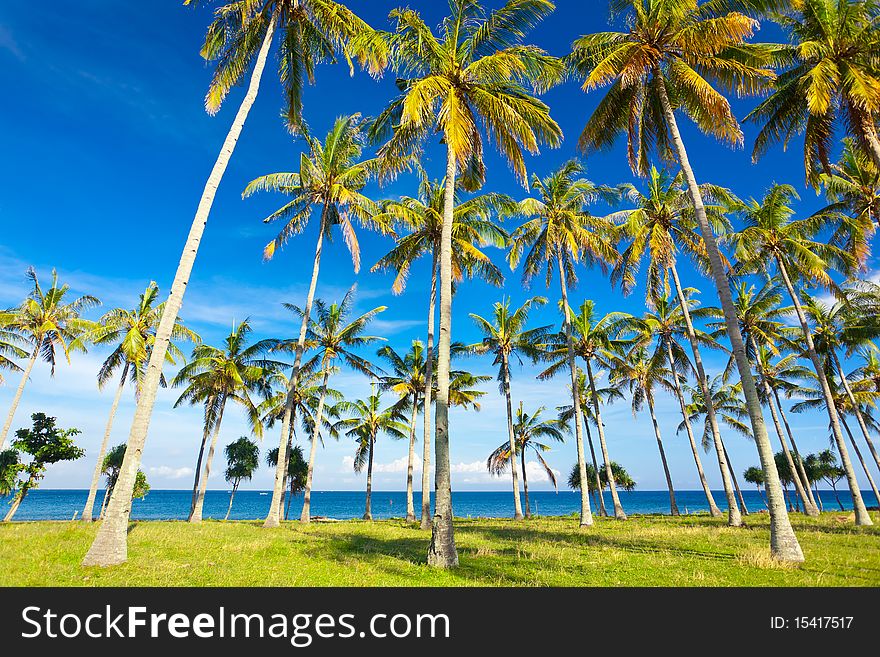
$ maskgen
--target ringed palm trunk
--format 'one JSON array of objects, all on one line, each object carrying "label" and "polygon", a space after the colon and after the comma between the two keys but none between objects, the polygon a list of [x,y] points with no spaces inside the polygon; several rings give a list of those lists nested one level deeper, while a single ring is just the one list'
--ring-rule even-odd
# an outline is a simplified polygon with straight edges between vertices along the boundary
[{"label": "ringed palm trunk", "polygon": [[406,522],[410,523],[414,523],[416,519],[414,509],[413,480],[413,476],[415,453],[416,427],[416,423],[418,411],[418,393],[413,395],[413,409],[411,417],[410,432],[410,436],[407,466],[406,502],[407,509],[406,514]]},{"label": "ringed palm trunk", "polygon": [[440,332],[439,336],[435,433],[435,508],[432,525],[432,536],[427,557],[428,564],[437,567],[448,568],[458,566],[458,558],[454,537],[451,491],[449,449],[449,388],[452,310],[452,232],[454,216],[454,199],[456,168],[456,156],[447,139],[447,165],[440,253]]},{"label": "ringed palm trunk", "polygon": [[0,451],[2,451],[9,432],[17,409],[23,394],[24,389],[29,378],[32,370],[39,355],[39,346],[37,346],[32,353],[30,357],[27,365],[23,373],[18,387],[14,396],[5,422],[0,437]]},{"label": "ringed palm trunk", "polygon": [[674,357],[671,345],[670,340],[666,340],[667,358],[672,376],[673,387],[680,409],[701,484],[708,503],[710,513],[712,517],[721,517],[721,512],[717,506],[705,476],[694,435],[686,409],[686,405],[681,388],[678,374],[675,370],[674,365]]},{"label": "ringed palm trunk", "polygon": [[366,484],[366,491],[365,512],[363,518],[365,520],[372,521],[371,506],[372,477],[374,453],[375,437],[371,436],[370,439],[368,449],[368,464]]},{"label": "ringed palm trunk", "polygon": [[[572,393],[573,417],[575,428],[577,463],[579,474],[581,503],[580,518],[580,527],[593,526],[593,519],[589,499],[589,485],[586,472],[586,466],[580,420],[582,413],[580,406],[580,396],[577,383],[577,371],[572,334],[570,312],[567,293],[567,283],[563,260],[557,249],[556,257],[560,280],[561,298],[563,309],[564,326],[566,338],[566,347]],[[601,500],[601,487],[598,483],[598,469],[595,462],[598,490]],[[602,510],[604,515],[604,502],[602,502]]]},{"label": "ringed palm trunk", "polygon": [[865,461],[846,420],[841,418],[842,423],[865,474],[877,502],[879,509],[880,507],[880,493],[870,472]]},{"label": "ringed palm trunk", "polygon": [[227,167],[249,112],[255,101],[275,30],[276,18],[273,14],[257,57],[246,95],[238,111],[205,187],[191,228],[158,326],[141,393],[133,420],[119,479],[109,502],[105,518],[82,564],[88,566],[108,566],[127,561],[127,533],[132,501],[132,494],[160,381],[162,369],[172,334],[196,257],[198,249],[219,184]]},{"label": "ringed palm trunk", "polygon": [[675,496],[674,488],[664,448],[662,442],[660,428],[655,413],[653,401],[649,397],[648,405],[661,459],[668,488],[670,500],[671,515],[676,516],[680,515]]},{"label": "ringed palm trunk", "polygon": [[705,402],[708,420],[712,436],[728,507],[728,525],[737,527],[742,525],[741,513],[737,503],[734,488],[728,473],[729,467],[712,399],[712,395],[705,369],[687,301],[677,272],[677,268],[674,263],[669,269],[672,274],[677,296],[685,321],[686,331],[694,359],[697,380]]},{"label": "ringed palm trunk", "polygon": [[608,516],[604,501],[603,492],[599,472],[599,468],[592,439],[591,431],[589,427],[589,418],[584,414],[584,423],[588,443],[595,474],[595,483],[600,511],[600,514],[603,518]]},{"label": "ringed palm trunk", "polygon": [[850,385],[845,375],[842,365],[836,352],[831,349],[831,354],[836,368],[840,377],[858,423],[876,465],[880,470],[880,460],[876,451],[859,405],[856,400]]},{"label": "ringed palm trunk", "polygon": [[[714,235],[708,221],[700,191],[675,119],[674,111],[668,96],[662,73],[657,67],[654,76],[670,136],[686,179],[688,189],[709,259],[711,272],[724,313],[727,331],[740,375],[755,440],[764,473],[771,532],[771,553],[775,558],[786,561],[802,562],[804,557],[786,510],[780,482],[755,383],[750,368],[729,285]],[[711,398],[707,397],[707,406],[711,406]]]},{"label": "ringed palm trunk", "polygon": [[525,446],[523,446],[521,457],[521,464],[523,476],[523,489],[524,493],[525,515],[527,519],[532,517],[529,498],[527,478],[526,467]]},{"label": "ringed palm trunk", "polygon": [[426,346],[425,383],[424,397],[423,434],[423,460],[421,494],[421,529],[426,530],[431,528],[430,473],[431,440],[432,430],[431,412],[433,387],[433,363],[435,312],[437,289],[438,254],[435,248],[432,259],[431,287],[428,314],[428,330]]},{"label": "ringed palm trunk", "polygon": [[516,448],[514,431],[509,368],[509,361],[508,356],[504,353],[502,363],[504,391],[506,404],[509,445],[511,456],[510,462],[511,468],[512,485],[514,501],[514,520],[523,520],[523,515],[519,492],[518,471],[515,455],[516,455]]},{"label": "ringed palm trunk", "polygon": [[330,371],[329,364],[324,367],[323,377],[319,400],[316,415],[315,425],[311,441],[307,474],[304,492],[303,505],[300,521],[306,523],[310,523],[310,500],[312,488],[314,467],[317,451],[317,447],[320,440],[321,427],[323,420],[323,413]]},{"label": "ringed palm trunk", "polygon": [[[810,485],[810,481],[805,469],[803,461],[794,436],[788,421],[777,390],[771,387],[773,393],[773,397],[792,449],[800,477],[808,488]],[[821,500],[817,493],[811,490],[809,493],[811,502],[814,507],[818,505],[820,512],[823,510]]]},{"label": "ringed palm trunk", "polygon": [[239,485],[239,481],[237,479],[234,484],[231,492],[230,499],[228,507],[227,512],[224,518],[224,521],[228,521],[230,516],[235,494]]},{"label": "ringed palm trunk", "polygon": [[812,363],[821,387],[834,438],[841,458],[841,464],[845,472],[852,497],[855,515],[855,525],[874,525],[865,507],[860,491],[858,483],[843,436],[838,412],[824,368],[816,350],[809,326],[798,296],[794,289],[784,262],[777,256],[776,264],[795,309],[805,339],[808,355]]},{"label": "ringed palm trunk", "polygon": [[596,419],[596,424],[599,436],[600,446],[604,461],[606,477],[612,498],[615,515],[616,520],[626,520],[627,517],[620,502],[611,466],[611,461],[608,453],[604,430],[604,426],[601,415],[600,404],[595,384],[590,361],[586,360],[586,370],[594,408],[594,415]]},{"label": "ringed palm trunk", "polygon": [[102,471],[105,456],[111,433],[114,420],[124,387],[129,369],[129,363],[126,362],[113,400],[101,445],[98,452],[97,461],[93,474],[87,499],[85,506],[82,512],[81,520],[88,522],[93,521],[93,510]]},{"label": "ringed palm trunk", "polygon": [[205,495],[211,471],[212,464],[223,416],[226,401],[224,398],[221,402],[216,421],[213,430],[210,446],[205,461],[204,473],[201,479],[198,495],[194,509],[189,521],[193,523],[200,523],[202,519]]}]

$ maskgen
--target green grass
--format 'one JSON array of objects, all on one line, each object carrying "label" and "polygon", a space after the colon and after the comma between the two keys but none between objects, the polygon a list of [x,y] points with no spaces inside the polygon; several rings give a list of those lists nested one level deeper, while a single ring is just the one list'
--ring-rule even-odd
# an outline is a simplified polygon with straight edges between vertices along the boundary
[{"label": "green grass", "polygon": [[579,530],[575,518],[544,518],[517,523],[507,520],[456,520],[456,540],[462,565],[454,571],[438,571],[423,564],[429,534],[400,521],[319,523],[304,526],[295,521],[273,530],[262,529],[257,522],[205,522],[199,526],[178,522],[133,522],[129,537],[129,562],[108,569],[84,568],[79,564],[97,528],[69,522],[10,523],[0,526],[0,586],[72,585],[77,586],[428,586],[880,586],[880,527],[858,528],[843,514],[826,514],[817,519],[792,516],[807,560],[801,567],[783,566],[769,559],[767,516],[753,514],[747,518],[748,528],[733,529],[707,516],[670,517],[658,516],[633,517],[625,523],[600,518],[592,529]]}]

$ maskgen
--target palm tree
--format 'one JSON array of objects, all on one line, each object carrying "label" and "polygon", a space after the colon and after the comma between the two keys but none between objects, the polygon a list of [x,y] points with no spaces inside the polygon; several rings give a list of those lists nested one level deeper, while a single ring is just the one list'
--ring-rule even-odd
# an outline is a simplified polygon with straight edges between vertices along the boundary
[{"label": "palm tree", "polygon": [[[531,187],[536,190],[539,198],[527,198],[519,204],[519,212],[529,219],[513,233],[509,261],[512,269],[523,259],[523,281],[525,286],[544,268],[546,275],[546,285],[550,287],[554,267],[558,270],[561,294],[560,304],[563,311],[563,324],[574,411],[573,418],[579,467],[585,467],[585,462],[580,420],[580,400],[575,393],[577,378],[567,289],[577,283],[574,265],[583,261],[587,265],[600,264],[605,268],[606,263],[615,262],[619,256],[611,240],[611,224],[607,220],[595,217],[587,209],[592,202],[600,199],[613,202],[617,195],[611,188],[598,186],[580,177],[584,172],[582,165],[575,161],[570,161],[544,179],[533,176]],[[581,489],[580,526],[588,526],[593,524],[587,485]],[[585,471],[580,480],[586,483]]]},{"label": "palm tree", "polygon": [[[287,491],[287,500],[286,507],[282,506],[282,512],[281,517],[287,521],[289,514],[289,508],[293,497],[304,490],[307,471],[307,465],[300,445],[291,445],[287,451],[288,463],[284,469],[285,477],[285,487]],[[273,448],[266,453],[266,464],[277,469],[279,448]]]},{"label": "palm tree", "polygon": [[[509,448],[511,454],[516,454],[516,441],[510,382],[511,358],[516,358],[521,364],[523,356],[535,362],[542,357],[541,346],[546,342],[550,326],[543,326],[531,329],[526,328],[530,312],[535,307],[545,305],[546,299],[542,297],[532,297],[511,313],[509,298],[494,304],[492,318],[488,319],[472,313],[470,315],[483,336],[482,341],[467,348],[474,353],[481,354],[489,353],[494,356],[493,364],[499,368],[498,378],[501,392],[505,398],[506,406]],[[514,501],[514,520],[522,520],[523,516],[519,492],[518,470],[514,459],[510,464]]]},{"label": "palm tree", "polygon": [[[85,336],[88,341],[96,345],[114,346],[113,350],[101,365],[98,374],[98,386],[101,390],[121,367],[119,382],[112,404],[99,450],[86,503],[80,519],[90,523],[93,518],[93,510],[105,455],[109,442],[115,417],[126,381],[133,383],[137,395],[144,377],[149,354],[155,341],[156,330],[165,304],[155,304],[160,291],[155,282],[151,282],[140,296],[138,305],[132,309],[117,308],[108,312],[99,320],[95,329]],[[182,321],[178,319],[174,326],[166,354],[166,362],[173,365],[184,358],[183,352],[172,340],[186,340],[199,344],[200,338],[196,333],[184,327]]]},{"label": "palm tree", "polygon": [[629,22],[627,32],[608,32],[585,36],[575,42],[569,64],[584,81],[585,92],[600,86],[612,85],[589,120],[579,142],[582,148],[609,148],[621,131],[627,133],[630,167],[646,174],[653,149],[664,159],[677,161],[683,172],[708,260],[708,267],[722,305],[761,464],[765,471],[771,530],[770,542],[773,556],[779,560],[802,562],[804,557],[787,515],[757,390],[737,324],[726,272],[699,186],[678,127],[676,109],[685,111],[700,131],[731,144],[742,144],[743,134],[726,98],[711,85],[713,81],[725,90],[733,90],[742,95],[758,93],[774,73],[766,66],[774,49],[747,43],[759,22],[724,3],[677,0],[662,2],[631,0],[618,13]]},{"label": "palm tree", "polygon": [[372,521],[371,506],[372,476],[376,438],[383,433],[394,439],[401,440],[406,439],[408,428],[405,423],[405,419],[396,404],[382,409],[380,393],[370,395],[366,400],[339,403],[340,411],[350,413],[351,417],[340,420],[333,425],[333,433],[343,433],[347,436],[355,439],[357,446],[354,461],[354,472],[361,472],[366,464],[367,470],[365,511],[363,519]]},{"label": "palm tree", "polygon": [[[328,0],[238,0],[215,11],[216,18],[209,28],[201,52],[204,59],[218,62],[206,99],[208,113],[216,113],[230,90],[241,81],[252,64],[253,68],[247,90],[204,187],[159,324],[127,444],[131,446],[116,489],[118,500],[109,507],[107,516],[84,560],[84,565],[110,566],[126,561],[130,499],[148,430],[167,350],[215,197],[256,97],[275,34],[280,31],[284,36],[279,59],[279,76],[286,92],[287,116],[299,122],[302,86],[306,78],[312,80],[316,63],[332,60],[334,52],[343,51],[348,61],[355,55],[371,73],[377,74],[385,67],[385,50],[369,26],[341,4]],[[201,0],[184,0],[184,4],[196,6]]]},{"label": "palm tree", "polygon": [[243,196],[247,197],[259,191],[277,191],[290,196],[291,200],[264,220],[268,222],[283,221],[284,225],[275,239],[266,246],[263,256],[268,259],[291,238],[303,232],[310,222],[316,209],[320,207],[320,217],[312,272],[297,343],[293,368],[288,387],[288,401],[282,421],[278,463],[273,490],[273,500],[263,526],[272,527],[279,525],[280,501],[285,487],[284,478],[285,456],[293,409],[293,397],[300,371],[319,272],[324,241],[332,238],[334,226],[338,228],[349,251],[356,273],[360,266],[360,249],[354,227],[355,220],[365,227],[389,232],[387,225],[377,221],[379,206],[361,192],[368,181],[377,171],[376,159],[363,160],[365,122],[359,114],[337,119],[323,142],[313,137],[308,137],[309,153],[301,156],[299,173],[277,173],[258,177],[246,187]]},{"label": "palm tree", "polygon": [[4,384],[5,380],[2,374],[3,369],[15,372],[21,372],[22,369],[12,358],[27,358],[30,354],[20,346],[24,344],[24,339],[16,331],[7,329],[0,325],[0,385]]},{"label": "palm tree", "polygon": [[[369,376],[375,376],[374,366],[368,361],[354,353],[355,349],[373,344],[383,338],[364,334],[367,327],[376,316],[385,310],[386,306],[379,306],[349,321],[354,301],[354,287],[346,293],[341,302],[328,305],[321,299],[315,300],[315,312],[316,318],[310,321],[310,327],[306,336],[306,344],[309,348],[317,350],[320,358],[320,366],[323,376],[318,404],[314,419],[301,519],[304,524],[310,522],[310,502],[315,459],[324,419],[323,413],[328,382],[332,368],[338,359],[351,369]],[[301,316],[305,314],[304,310],[294,306],[287,306]]]},{"label": "palm tree", "polygon": [[562,130],[550,116],[549,107],[534,96],[562,79],[562,62],[534,46],[523,45],[524,35],[555,8],[549,0],[511,1],[487,13],[476,0],[456,0],[450,3],[451,14],[440,23],[438,37],[413,9],[397,9],[390,14],[397,27],[389,39],[391,60],[398,74],[399,95],[377,119],[371,133],[375,142],[390,138],[380,152],[387,162],[404,161],[418,144],[432,134],[439,134],[446,146],[447,156],[439,264],[440,278],[440,333],[438,343],[438,390],[435,429],[435,511],[428,563],[440,567],[455,567],[458,562],[453,535],[449,462],[448,390],[449,384],[452,307],[452,235],[456,183],[460,171],[462,186],[470,192],[480,187],[485,177],[483,136],[478,125],[483,124],[520,181],[526,181],[524,151],[535,154],[542,142],[554,146],[561,144]]},{"label": "palm tree", "polygon": [[244,436],[227,445],[224,450],[227,461],[227,467],[225,473],[225,480],[233,484],[228,507],[224,520],[228,520],[231,512],[235,495],[242,480],[250,481],[259,465],[259,448],[256,443]]},{"label": "palm tree", "polygon": [[820,176],[826,196],[831,203],[826,210],[846,212],[858,225],[863,227],[863,234],[872,234],[880,221],[880,171],[872,159],[868,156],[850,139],[845,139],[843,152],[838,163],[831,166],[831,172]]},{"label": "palm tree", "polygon": [[807,353],[816,373],[820,387],[823,392],[834,438],[845,470],[853,500],[856,524],[861,525],[873,524],[865,508],[844,440],[828,379],[814,344],[812,334],[799,296],[795,290],[792,277],[830,287],[833,283],[827,270],[830,266],[846,273],[854,266],[853,258],[842,249],[834,245],[816,241],[812,238],[820,231],[839,223],[840,218],[834,214],[820,213],[798,220],[793,220],[794,211],[789,204],[799,196],[790,185],[777,185],[771,187],[760,202],[753,199],[744,204],[740,212],[746,227],[734,236],[739,271],[766,271],[771,267],[775,267],[790,297],[802,331]]},{"label": "palm tree", "polygon": [[[201,522],[205,495],[217,442],[226,405],[230,401],[242,407],[253,432],[258,438],[262,436],[262,425],[257,403],[252,396],[262,390],[261,380],[275,370],[282,367],[282,363],[265,358],[265,354],[277,343],[273,340],[262,340],[249,345],[249,337],[252,329],[248,318],[233,327],[221,348],[201,343],[194,348],[190,362],[182,367],[171,383],[173,387],[187,386],[176,401],[175,408],[185,403],[205,403],[205,419],[202,445],[197,462],[192,504],[189,521],[196,523]],[[203,470],[201,459],[209,433],[211,437]]]},{"label": "palm tree", "polygon": [[821,478],[828,482],[831,486],[840,510],[843,512],[844,508],[839,496],[836,486],[839,480],[845,477],[844,470],[837,465],[837,457],[829,448],[820,452],[816,457],[816,461],[818,468],[818,472]]},{"label": "palm tree", "polygon": [[[430,484],[431,409],[434,384],[434,363],[436,356],[434,349],[435,310],[446,186],[444,182],[432,181],[422,172],[418,196],[383,202],[382,213],[393,223],[402,225],[408,233],[398,239],[393,249],[375,264],[371,271],[395,270],[396,274],[392,287],[395,295],[403,292],[413,263],[424,255],[431,256],[431,279],[428,310],[428,328],[425,358],[426,368],[422,393],[424,398],[421,528],[427,530],[431,524],[429,488]],[[496,286],[501,286],[505,277],[481,249],[488,246],[505,247],[509,239],[508,233],[493,220],[493,216],[503,217],[514,208],[513,201],[507,196],[491,193],[472,197],[466,201],[456,198],[454,202],[452,236],[452,269],[453,283],[459,283],[465,278],[478,277]]]},{"label": "palm tree", "polygon": [[33,287],[26,298],[18,307],[0,311],[0,328],[9,335],[14,335],[28,353],[29,357],[0,434],[0,450],[2,450],[31,372],[37,360],[41,359],[50,365],[50,372],[53,377],[59,349],[65,359],[70,363],[70,351],[84,350],[85,346],[82,340],[76,339],[95,325],[81,317],[82,312],[101,304],[98,299],[90,295],[83,295],[71,301],[66,301],[70,291],[69,285],[59,285],[57,273],[53,268],[51,286],[44,290],[40,284],[35,269],[29,268],[25,274]]},{"label": "palm tree", "polygon": [[874,121],[880,106],[880,78],[876,66],[876,53],[880,44],[875,3],[855,0],[801,0],[781,5],[782,9],[771,16],[790,34],[792,44],[778,47],[777,58],[788,66],[771,85],[771,94],[747,116],[746,120],[758,123],[761,127],[754,146],[753,159],[759,158],[775,143],[782,142],[785,147],[796,134],[804,133],[804,163],[808,179],[815,183],[819,170],[829,171],[829,156],[834,140],[835,125],[839,122],[867,149],[876,164],[880,167],[880,146]]}]

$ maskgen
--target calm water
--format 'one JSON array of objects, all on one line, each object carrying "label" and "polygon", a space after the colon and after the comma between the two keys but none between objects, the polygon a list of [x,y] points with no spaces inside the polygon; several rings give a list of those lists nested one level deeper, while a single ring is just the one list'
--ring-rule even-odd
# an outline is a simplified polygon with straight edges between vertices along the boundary
[{"label": "calm water", "polygon": [[[15,520],[68,520],[81,511],[87,496],[87,490],[38,490],[28,495],[15,516]],[[178,490],[152,490],[144,500],[134,500],[132,515],[133,519],[148,520],[187,519],[192,491]],[[453,492],[454,515],[461,517],[512,517],[512,495],[508,492]],[[365,492],[317,491],[312,494],[312,515],[339,519],[360,518],[364,513]],[[556,516],[579,512],[579,494],[571,491],[558,492],[530,492],[533,514]],[[627,514],[669,513],[668,493],[664,491],[621,492],[621,501]],[[231,519],[261,519],[267,515],[271,494],[258,491],[239,491],[235,497]],[[372,511],[374,518],[403,517],[406,509],[405,492],[373,492]],[[229,501],[229,492],[221,490],[209,490],[205,497],[204,518],[224,518]],[[677,502],[681,513],[708,511],[702,491],[676,491]],[[750,511],[766,508],[758,491],[742,491]],[[833,491],[822,490],[821,498],[826,510],[838,510]],[[299,518],[302,506],[302,496],[297,496],[290,504],[290,518]],[[846,490],[838,493],[845,508],[851,509],[851,498]],[[717,505],[724,507],[724,494],[716,490],[714,494]],[[862,492],[867,505],[875,501],[870,493]],[[420,511],[420,494],[415,495],[416,513]],[[5,509],[8,499],[0,498],[0,510]],[[99,491],[96,510],[100,507],[103,491]],[[606,507],[611,508],[610,496],[605,493]],[[596,513],[594,498],[591,502]]]}]

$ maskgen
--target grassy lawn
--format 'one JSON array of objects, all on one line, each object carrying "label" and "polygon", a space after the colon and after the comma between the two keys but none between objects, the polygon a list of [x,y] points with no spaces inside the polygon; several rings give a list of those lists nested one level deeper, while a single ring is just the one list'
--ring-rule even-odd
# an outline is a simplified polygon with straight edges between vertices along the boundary
[{"label": "grassy lawn", "polygon": [[0,586],[72,585],[77,586],[131,585],[142,586],[660,586],[880,586],[880,527],[858,528],[842,514],[826,514],[817,520],[792,515],[807,561],[801,567],[783,567],[769,560],[767,516],[750,515],[746,529],[732,529],[707,516],[671,517],[656,516],[634,517],[625,523],[601,518],[591,530],[579,531],[575,518],[544,518],[517,523],[507,520],[456,520],[456,538],[462,567],[452,572],[436,571],[423,564],[429,534],[400,521],[320,523],[304,526],[295,521],[273,530],[263,530],[258,522],[205,522],[199,526],[180,522],[134,522],[129,537],[129,562],[109,569],[82,568],[79,563],[95,533],[95,527],[67,522],[26,522],[0,525]]}]

